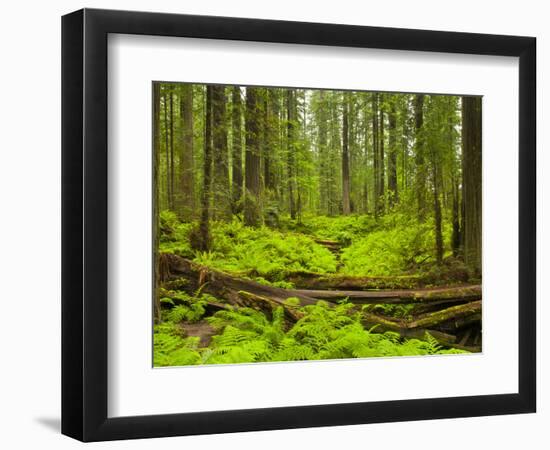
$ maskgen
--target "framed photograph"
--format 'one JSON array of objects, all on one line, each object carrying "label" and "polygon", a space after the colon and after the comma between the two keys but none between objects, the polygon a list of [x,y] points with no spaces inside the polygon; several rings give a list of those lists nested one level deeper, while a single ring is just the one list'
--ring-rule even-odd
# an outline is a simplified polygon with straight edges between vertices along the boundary
[{"label": "framed photograph", "polygon": [[536,282],[536,177],[536,38],[311,23],[84,9],[62,17],[62,433],[83,441],[94,441],[536,412]]}]

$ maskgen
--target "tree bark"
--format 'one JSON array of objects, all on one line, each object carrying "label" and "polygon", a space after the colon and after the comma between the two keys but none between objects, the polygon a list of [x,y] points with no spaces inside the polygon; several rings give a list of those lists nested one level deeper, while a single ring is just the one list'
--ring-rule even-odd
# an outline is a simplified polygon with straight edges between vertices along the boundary
[{"label": "tree bark", "polygon": [[417,198],[418,214],[420,220],[423,221],[425,217],[426,208],[425,189],[425,179],[426,177],[424,161],[424,133],[423,128],[424,118],[423,114],[424,100],[424,95],[418,93],[415,98],[415,104],[414,108],[415,112],[415,163],[416,167],[415,186]]},{"label": "tree bark", "polygon": [[459,208],[460,203],[459,200],[459,188],[457,180],[455,179],[453,174],[452,187],[452,232],[451,241],[452,253],[455,258],[459,255],[460,249],[460,244],[461,240],[460,233]]},{"label": "tree bark", "polygon": [[374,93],[372,95],[372,138],[373,158],[374,198],[374,212],[375,218],[378,218],[380,211],[380,180],[379,143],[378,120],[378,94]]},{"label": "tree bark", "polygon": [[343,93],[343,112],[342,145],[342,211],[343,215],[349,215],[351,211],[350,204],[350,175],[349,152],[349,128],[348,124],[349,118],[349,102],[348,93]]},{"label": "tree bark", "polygon": [[289,213],[292,220],[296,219],[296,211],[297,207],[295,199],[295,154],[296,150],[295,143],[295,123],[296,119],[295,96],[294,90],[288,88],[287,93],[287,165],[288,187]]},{"label": "tree bark", "polygon": [[235,85],[232,89],[232,212],[235,214],[239,213],[242,209],[243,174],[242,143],[242,109],[241,88]]},{"label": "tree bark", "polygon": [[383,214],[385,209],[385,143],[384,120],[385,111],[384,98],[385,98],[383,94],[379,94],[379,156],[379,185],[378,210],[378,214]]},{"label": "tree bark", "polygon": [[164,133],[165,164],[166,184],[166,209],[170,210],[170,155],[170,144],[168,106],[168,96],[166,92],[166,86],[164,86],[162,98],[163,102],[163,111]]},{"label": "tree bark", "polygon": [[220,220],[229,220],[231,213],[231,200],[229,180],[229,167],[227,141],[227,126],[226,107],[225,86],[212,86],[212,104],[213,152],[214,174],[213,182],[214,192],[214,218]]},{"label": "tree bark", "polygon": [[192,242],[193,246],[200,251],[209,251],[211,247],[210,220],[210,213],[212,161],[212,88],[209,84],[206,88],[205,115],[204,148],[203,177],[203,182],[201,200],[201,217],[199,227],[199,231],[196,242]]},{"label": "tree bark", "polygon": [[244,220],[246,225],[251,226],[258,226],[261,224],[260,203],[261,188],[260,171],[260,149],[258,120],[259,120],[258,88],[248,87],[246,91],[246,116],[245,120],[246,136],[245,167],[245,187],[244,210]]},{"label": "tree bark", "polygon": [[319,165],[319,210],[321,214],[329,214],[328,206],[329,207],[328,197],[329,187],[328,163],[327,128],[327,112],[328,106],[325,95],[325,91],[321,90],[319,93],[318,121],[318,143]]},{"label": "tree bark", "polygon": [[442,225],[442,217],[441,208],[440,197],[437,180],[437,166],[438,165],[434,164],[434,185],[433,189],[434,213],[435,243],[436,255],[436,261],[439,266],[441,266],[443,262],[443,248]]},{"label": "tree bark", "polygon": [[396,319],[365,312],[363,314],[365,325],[369,325],[378,324],[389,330],[394,331],[421,329],[426,329],[438,326],[447,322],[456,321],[471,317],[479,318],[481,310],[481,300],[471,302],[466,304],[454,306],[438,311],[425,314],[420,317],[413,318],[412,320]]},{"label": "tree bark", "polygon": [[174,105],[173,107],[174,99],[174,95],[173,88],[171,85],[169,98],[170,100],[170,121],[169,119],[170,127],[170,161],[169,184],[169,203],[171,211],[175,211],[174,190],[175,185],[174,180],[175,179],[174,174],[175,170],[174,169]]},{"label": "tree bark", "polygon": [[[441,266],[443,262],[443,248],[442,225],[442,216],[439,185],[440,187],[440,157],[439,155],[440,149],[431,141],[429,147],[429,152],[431,167],[432,190],[433,196],[434,226],[436,262],[438,266]],[[434,108],[438,108],[438,106],[432,98],[428,105]],[[435,125],[439,126],[441,120],[437,120]],[[439,109],[436,114],[437,119],[439,119]]]},{"label": "tree bark", "polygon": [[481,312],[482,302],[480,299],[463,305],[452,306],[443,310],[427,314],[423,317],[406,323],[406,328],[417,328],[421,327],[426,328],[432,327],[451,320],[456,320],[470,316]]},{"label": "tree bark", "polygon": [[389,144],[388,155],[388,199],[390,207],[397,203],[398,199],[397,174],[397,167],[396,128],[397,118],[395,100],[392,99],[388,119]]},{"label": "tree bark", "polygon": [[[202,292],[208,293],[218,298],[223,299],[236,306],[243,306],[254,307],[263,303],[273,306],[283,306],[285,310],[292,311],[293,307],[285,303],[287,299],[292,297],[297,298],[302,306],[316,304],[318,300],[306,296],[294,291],[260,284],[254,281],[232,276],[228,274],[196,264],[190,261],[172,254],[162,254],[161,256],[165,263],[169,279],[183,276],[189,283],[187,287],[192,293],[200,288]],[[296,315],[289,314],[293,319]]]},{"label": "tree bark", "polygon": [[160,310],[159,283],[159,259],[158,255],[159,251],[160,234],[159,213],[159,188],[160,142],[160,83],[156,82],[153,85],[153,114],[154,122],[153,145],[153,153],[154,157],[153,162],[153,242],[152,249],[154,265],[153,290],[154,305],[153,306],[154,318],[157,323],[161,320]]},{"label": "tree bark", "polygon": [[481,276],[481,243],[482,221],[482,184],[481,127],[481,97],[462,97],[462,120],[463,178],[464,222],[463,229],[464,247],[463,251],[465,264],[472,270],[475,276]]},{"label": "tree bark", "polygon": [[179,187],[179,191],[176,197],[177,203],[177,208],[180,219],[184,221],[189,221],[193,219],[195,206],[194,191],[194,133],[193,129],[194,125],[193,114],[193,85],[182,85],[180,91],[180,110],[181,132],[179,162],[179,176],[180,180]]},{"label": "tree bark", "polygon": [[468,286],[421,289],[382,290],[376,291],[334,290],[297,289],[293,291],[312,298],[334,301],[346,299],[352,303],[361,304],[417,304],[447,302],[461,302],[472,301],[481,299],[482,292],[480,285],[468,285]]}]

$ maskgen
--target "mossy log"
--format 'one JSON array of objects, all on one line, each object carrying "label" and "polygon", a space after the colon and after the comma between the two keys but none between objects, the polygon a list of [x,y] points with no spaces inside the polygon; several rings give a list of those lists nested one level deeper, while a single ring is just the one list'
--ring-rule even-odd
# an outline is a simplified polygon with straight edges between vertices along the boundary
[{"label": "mossy log", "polygon": [[315,242],[320,245],[324,247],[334,254],[336,254],[340,253],[342,248],[342,244],[340,242],[336,241],[321,239],[315,239]]},{"label": "mossy log", "polygon": [[462,341],[458,343],[455,335],[449,333],[451,333],[468,326],[474,326],[481,321],[481,301],[476,301],[463,305],[458,305],[434,312],[415,317],[410,320],[390,318],[364,312],[362,322],[367,329],[376,326],[375,330],[380,332],[389,331],[397,332],[401,337],[410,338],[425,339],[426,332],[433,336],[440,344],[447,346],[472,352],[480,352],[482,347],[478,345],[468,346]]},{"label": "mossy log", "polygon": [[286,280],[293,283],[297,289],[332,290],[360,290],[383,289],[414,289],[437,284],[438,280],[431,276],[415,275],[410,275],[387,277],[363,277],[334,274],[321,275],[316,273],[304,272],[296,272],[288,275]]},{"label": "mossy log", "polygon": [[415,317],[410,320],[386,317],[366,312],[362,313],[366,325],[379,325],[387,330],[394,331],[429,328],[440,325],[447,322],[452,324],[462,322],[469,318],[473,317],[475,321],[481,319],[481,300],[461,305],[454,306],[438,311],[429,313]]},{"label": "mossy log", "polygon": [[453,319],[438,325],[438,329],[445,332],[454,332],[458,330],[466,328],[472,325],[472,324],[481,323],[482,317],[481,313],[477,313],[464,317]]},{"label": "mossy log", "polygon": [[297,321],[304,315],[299,312],[297,308],[287,304],[280,305],[282,304],[268,297],[264,297],[256,294],[244,291],[240,291],[238,293],[242,300],[242,306],[246,306],[255,309],[266,311],[270,311],[279,306],[283,306],[286,318],[293,322]]},{"label": "mossy log", "polygon": [[454,346],[456,341],[456,336],[451,334],[445,333],[437,330],[421,328],[409,329],[404,326],[402,322],[398,322],[386,319],[382,317],[371,314],[365,314],[362,321],[363,326],[368,329],[374,328],[373,332],[382,332],[391,331],[399,334],[401,338],[425,340],[426,338],[426,333],[428,333],[436,339],[441,344],[447,346]]},{"label": "mossy log", "polygon": [[430,327],[438,325],[445,322],[453,321],[457,321],[473,315],[479,315],[481,312],[482,302],[479,300],[462,305],[453,306],[442,310],[426,314],[421,317],[418,317],[411,321],[407,322],[407,328],[411,328]]},{"label": "mossy log", "polygon": [[[288,304],[286,300],[291,297],[297,298],[302,306],[316,304],[320,298],[327,299],[330,291],[307,291],[295,289],[285,289],[261,284],[254,281],[236,277],[213,269],[207,268],[175,255],[163,254],[163,262],[167,275],[164,279],[167,286],[171,280],[183,277],[189,282],[184,285],[192,293],[199,289],[227,302],[232,305],[252,307],[270,314],[274,307],[283,306],[286,318],[293,323],[302,317],[296,307]],[[455,337],[447,332],[480,321],[481,317],[481,299],[420,315],[408,320],[381,316],[363,311],[363,325],[368,328],[376,325],[376,331],[397,331],[402,337],[424,339],[427,331],[442,344],[455,346]],[[461,293],[461,301],[481,294],[480,285],[451,288],[443,288],[407,291],[403,290],[384,292],[380,291],[360,292],[354,291],[354,295],[361,296],[368,294],[374,303],[392,303],[392,299],[398,300],[406,299],[403,303],[446,302]],[[213,308],[224,308],[223,304],[214,304]],[[345,297],[351,297],[346,293]]]},{"label": "mossy log", "polygon": [[170,277],[174,279],[185,277],[188,281],[187,289],[193,292],[200,288],[204,292],[226,301],[232,305],[254,307],[269,313],[276,306],[283,306],[287,318],[291,320],[297,320],[296,309],[284,302],[289,298],[293,297],[297,298],[302,306],[316,304],[318,300],[299,293],[298,291],[263,285],[254,281],[235,277],[220,271],[204,267],[176,255],[164,254],[163,259]]},{"label": "mossy log", "polygon": [[392,304],[435,303],[468,302],[481,299],[481,285],[470,285],[468,286],[429,288],[413,290],[412,289],[402,290],[363,291],[347,290],[325,290],[299,289],[295,291],[312,298],[323,299],[333,301],[347,298],[349,302],[357,304]]}]

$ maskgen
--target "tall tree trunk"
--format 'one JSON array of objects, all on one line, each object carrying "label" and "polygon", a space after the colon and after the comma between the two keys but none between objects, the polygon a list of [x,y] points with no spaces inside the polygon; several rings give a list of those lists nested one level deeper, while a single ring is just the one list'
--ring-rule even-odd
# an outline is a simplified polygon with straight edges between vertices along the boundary
[{"label": "tall tree trunk", "polygon": [[295,182],[295,153],[296,149],[295,144],[295,120],[296,122],[295,94],[294,90],[288,88],[287,93],[287,162],[288,184],[289,210],[291,219],[296,219]]},{"label": "tall tree trunk", "polygon": [[319,162],[319,210],[321,214],[329,214],[328,207],[328,168],[327,125],[327,112],[328,106],[325,95],[325,91],[319,91],[318,124],[318,140]]},{"label": "tall tree trunk", "polygon": [[401,124],[402,132],[401,145],[402,149],[401,174],[401,185],[404,192],[410,186],[409,173],[409,160],[408,156],[410,136],[410,129],[408,121],[409,115],[410,100],[410,96],[407,96],[402,106],[401,111]]},{"label": "tall tree trunk", "polygon": [[434,214],[434,226],[435,238],[436,260],[438,265],[441,266],[443,259],[443,248],[442,225],[442,218],[439,188],[438,178],[439,166],[439,162],[437,158],[436,150],[433,148],[431,149],[432,163],[433,196]]},{"label": "tall tree trunk", "polygon": [[481,276],[481,249],[482,215],[482,197],[481,184],[482,180],[481,131],[481,97],[462,97],[462,136],[463,178],[464,222],[463,230],[464,236],[464,260],[466,264],[476,276]]},{"label": "tall tree trunk", "polygon": [[389,146],[388,153],[388,195],[389,205],[392,206],[398,201],[397,168],[396,128],[397,119],[396,116],[396,108],[395,99],[392,100],[388,117]]},{"label": "tall tree trunk", "polygon": [[170,99],[170,138],[170,161],[169,184],[169,205],[171,210],[175,212],[174,191],[174,128],[174,109],[173,105],[174,101],[174,97],[173,86],[171,86],[169,99]]},{"label": "tall tree trunk", "polygon": [[374,93],[372,95],[372,124],[373,162],[374,194],[374,212],[375,218],[378,218],[380,210],[379,208],[381,191],[380,193],[380,186],[379,145],[378,118],[378,94]]},{"label": "tall tree trunk", "polygon": [[178,196],[176,196],[178,213],[181,220],[185,221],[189,221],[193,218],[195,205],[194,192],[194,151],[193,147],[194,143],[193,126],[193,85],[182,85],[180,91],[180,116],[181,124],[179,166],[179,177],[180,179]]},{"label": "tall tree trunk", "polygon": [[244,220],[246,225],[251,226],[258,226],[261,224],[260,205],[261,183],[260,176],[260,153],[259,130],[259,107],[258,88],[248,87],[246,91],[246,115],[245,119],[246,139],[245,164],[245,188],[244,211]]},{"label": "tall tree trunk", "polygon": [[153,146],[153,182],[152,186],[153,192],[153,246],[152,250],[153,256],[153,268],[154,272],[153,281],[153,293],[154,303],[153,307],[154,319],[157,323],[161,321],[160,310],[160,299],[158,290],[159,280],[159,249],[160,235],[159,212],[159,192],[160,148],[160,83],[157,82],[153,84],[153,113],[154,123]]},{"label": "tall tree trunk", "polygon": [[164,86],[162,98],[163,102],[163,111],[164,133],[165,162],[166,166],[165,168],[166,182],[166,209],[170,209],[170,146],[169,123],[169,117],[168,102],[169,104],[168,96],[166,92],[166,86]]},{"label": "tall tree trunk", "polygon": [[211,247],[210,220],[210,209],[212,174],[212,160],[213,156],[212,145],[212,107],[213,87],[207,84],[206,89],[205,114],[204,143],[203,183],[201,199],[201,217],[199,227],[199,231],[196,243],[192,242],[193,246],[200,251],[209,251]]},{"label": "tall tree trunk", "polygon": [[357,109],[355,94],[348,93],[348,123],[349,171],[350,185],[349,183],[350,208],[350,212],[354,213],[357,211],[360,204],[361,190],[360,181],[357,176],[361,162],[360,159],[360,145],[359,145]]},{"label": "tall tree trunk", "polygon": [[385,144],[384,121],[384,108],[385,110],[384,101],[384,95],[380,93],[379,116],[379,198],[378,196],[379,204],[379,214],[383,214],[385,207]]},{"label": "tall tree trunk", "polygon": [[458,257],[460,250],[460,244],[461,240],[460,235],[459,208],[460,203],[459,200],[459,189],[458,182],[453,173],[452,188],[452,228],[451,245],[453,257]]},{"label": "tall tree trunk", "polygon": [[214,215],[215,219],[226,220],[230,218],[231,212],[231,198],[229,180],[229,162],[227,142],[227,126],[226,105],[225,86],[212,86],[212,92],[213,144],[214,180],[213,178],[214,194]]},{"label": "tall tree trunk", "polygon": [[266,182],[269,190],[274,199],[278,198],[277,189],[278,191],[278,182],[277,167],[279,144],[279,133],[280,123],[279,116],[280,112],[279,103],[279,94],[277,89],[270,89],[268,93],[269,103],[267,123],[268,129],[268,148],[270,159],[269,173]]},{"label": "tall tree trunk", "polygon": [[235,85],[232,89],[232,212],[236,214],[242,211],[243,174],[242,161],[242,108],[241,87]]},{"label": "tall tree trunk", "polygon": [[362,177],[363,183],[363,189],[362,212],[368,215],[369,211],[369,179],[368,175],[369,171],[369,126],[369,119],[368,102],[365,98],[365,103],[363,109],[363,125],[364,143],[363,158],[362,167],[364,172]]},{"label": "tall tree trunk", "polygon": [[340,160],[341,143],[340,136],[340,131],[338,115],[339,102],[336,93],[332,91],[329,102],[330,110],[331,144],[328,150],[328,173],[327,182],[329,209],[329,215],[332,216],[340,213],[341,198],[338,194],[337,186],[338,177],[341,173]]},{"label": "tall tree trunk", "polygon": [[262,134],[263,135],[262,146],[264,177],[263,175],[265,190],[265,194],[271,196],[275,188],[273,178],[273,167],[274,157],[273,159],[272,127],[273,117],[272,119],[271,89],[264,89],[263,107]]},{"label": "tall tree trunk", "polygon": [[342,209],[343,215],[349,215],[351,211],[350,204],[350,175],[349,152],[349,128],[348,124],[349,120],[349,101],[348,94],[344,92],[343,99],[343,108],[342,143]]},{"label": "tall tree trunk", "polygon": [[415,112],[415,163],[416,167],[415,186],[417,198],[418,212],[419,219],[423,221],[425,217],[426,208],[425,187],[426,176],[424,158],[424,134],[423,129],[424,117],[423,113],[424,101],[424,95],[418,93],[415,98],[415,104],[414,108]]}]

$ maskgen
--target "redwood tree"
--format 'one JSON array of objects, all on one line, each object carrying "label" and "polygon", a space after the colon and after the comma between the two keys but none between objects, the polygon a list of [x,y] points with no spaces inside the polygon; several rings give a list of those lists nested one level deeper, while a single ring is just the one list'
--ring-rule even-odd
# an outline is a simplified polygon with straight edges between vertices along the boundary
[{"label": "redwood tree", "polygon": [[344,215],[349,215],[351,211],[350,204],[350,176],[349,153],[349,101],[348,94],[344,92],[343,105],[343,117],[342,140],[342,211]]},{"label": "redwood tree", "polygon": [[193,128],[194,124],[193,115],[193,85],[182,85],[180,91],[180,127],[179,164],[179,191],[176,196],[176,208],[181,220],[188,221],[193,218],[195,205],[194,196],[194,136]]},{"label": "redwood tree", "polygon": [[482,213],[481,171],[482,167],[481,142],[481,97],[462,97],[462,148],[463,204],[463,251],[465,263],[477,276],[481,276],[481,247]]},{"label": "redwood tree", "polygon": [[244,220],[246,225],[251,226],[259,226],[261,222],[260,196],[261,192],[260,165],[260,153],[259,128],[259,103],[258,88],[248,87],[246,91],[246,106],[245,129],[246,134],[245,167],[245,185],[244,208]]}]

